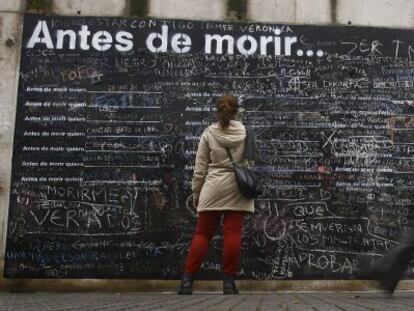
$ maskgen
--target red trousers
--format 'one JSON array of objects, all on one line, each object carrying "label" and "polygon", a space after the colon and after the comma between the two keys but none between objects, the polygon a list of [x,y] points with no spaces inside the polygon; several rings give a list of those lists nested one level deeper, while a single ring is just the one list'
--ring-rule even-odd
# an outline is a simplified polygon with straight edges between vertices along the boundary
[{"label": "red trousers", "polygon": [[222,213],[224,215],[223,224],[223,235],[224,239],[223,248],[223,262],[225,275],[237,275],[241,252],[241,235],[245,213],[244,212],[230,211],[209,211],[199,213],[196,228],[185,265],[184,271],[186,274],[193,275],[197,273],[203,260],[207,254],[210,242],[220,221]]}]

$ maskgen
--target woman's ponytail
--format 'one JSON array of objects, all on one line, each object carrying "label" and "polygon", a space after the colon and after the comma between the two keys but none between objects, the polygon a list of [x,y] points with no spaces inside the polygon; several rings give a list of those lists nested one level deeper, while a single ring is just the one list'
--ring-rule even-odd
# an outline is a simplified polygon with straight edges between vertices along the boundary
[{"label": "woman's ponytail", "polygon": [[235,118],[237,114],[238,110],[238,104],[237,100],[234,96],[228,95],[224,95],[220,97],[219,96],[217,103],[217,110],[218,120],[223,129],[229,126],[231,120]]}]

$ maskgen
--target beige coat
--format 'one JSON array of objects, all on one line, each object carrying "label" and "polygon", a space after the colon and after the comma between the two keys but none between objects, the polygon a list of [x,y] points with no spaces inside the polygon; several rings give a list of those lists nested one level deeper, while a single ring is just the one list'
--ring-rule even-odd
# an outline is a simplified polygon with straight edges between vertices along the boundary
[{"label": "beige coat", "polygon": [[225,147],[229,148],[235,162],[247,164],[247,160],[244,157],[246,130],[241,122],[231,120],[228,128],[222,129],[220,125],[216,123],[208,127],[201,136],[197,152],[192,183],[193,198],[196,203],[198,198],[197,212],[216,210],[231,210],[249,212],[254,212],[254,200],[247,199],[241,195],[236,182],[234,171],[226,151]]}]

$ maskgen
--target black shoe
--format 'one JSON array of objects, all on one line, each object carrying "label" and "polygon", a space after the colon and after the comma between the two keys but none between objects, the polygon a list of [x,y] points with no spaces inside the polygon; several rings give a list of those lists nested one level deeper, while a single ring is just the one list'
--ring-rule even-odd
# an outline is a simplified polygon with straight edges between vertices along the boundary
[{"label": "black shoe", "polygon": [[185,273],[182,275],[182,279],[180,288],[178,292],[176,292],[180,295],[192,295],[193,289],[193,276]]},{"label": "black shoe", "polygon": [[237,295],[239,292],[236,286],[234,276],[225,276],[223,282],[223,294],[226,295]]}]

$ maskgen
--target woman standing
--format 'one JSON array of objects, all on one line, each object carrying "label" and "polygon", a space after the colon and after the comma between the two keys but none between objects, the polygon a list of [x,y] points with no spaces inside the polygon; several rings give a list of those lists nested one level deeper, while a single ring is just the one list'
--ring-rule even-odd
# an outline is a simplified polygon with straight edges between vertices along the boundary
[{"label": "woman standing", "polygon": [[223,215],[223,233],[224,237],[223,250],[224,279],[223,284],[223,294],[238,294],[235,282],[235,277],[238,271],[241,252],[241,233],[245,214],[254,212],[254,200],[244,198],[238,188],[233,167],[227,153],[226,148],[229,148],[235,162],[247,164],[247,160],[244,156],[245,147],[246,129],[242,123],[235,120],[238,112],[238,103],[236,98],[230,95],[224,95],[217,100],[217,110],[218,122],[208,127],[202,135],[198,146],[192,183],[193,199],[193,207],[197,210],[198,220],[188,256],[186,260],[179,294],[192,294],[194,276],[198,271],[203,260],[207,254],[210,242]]}]

